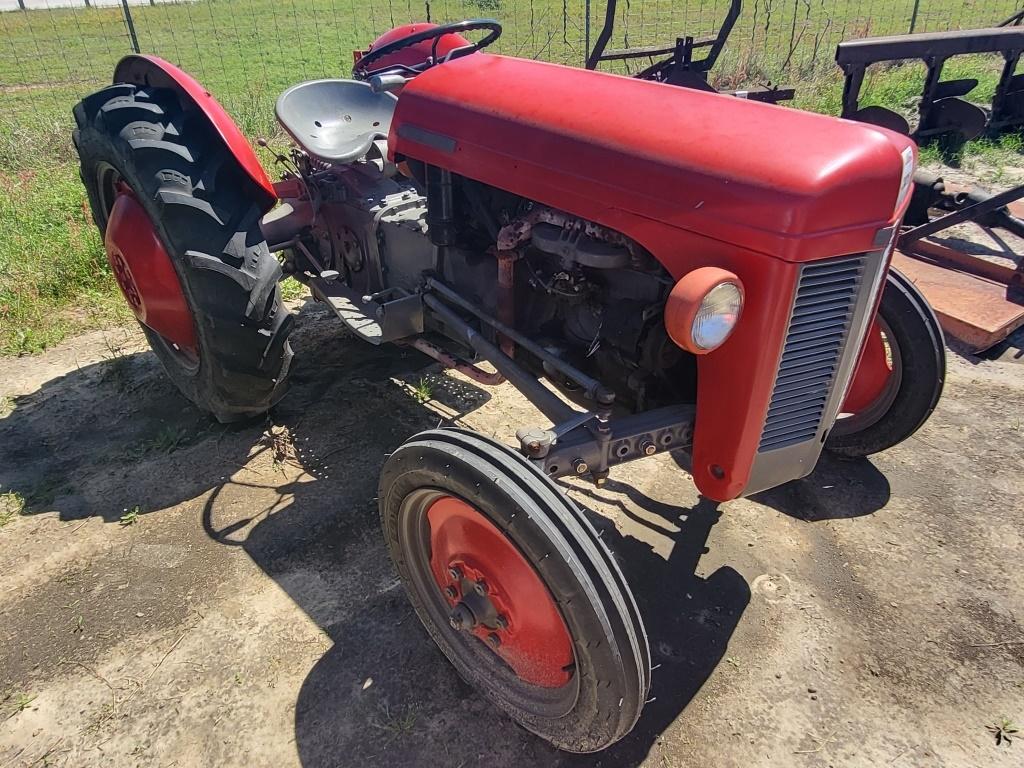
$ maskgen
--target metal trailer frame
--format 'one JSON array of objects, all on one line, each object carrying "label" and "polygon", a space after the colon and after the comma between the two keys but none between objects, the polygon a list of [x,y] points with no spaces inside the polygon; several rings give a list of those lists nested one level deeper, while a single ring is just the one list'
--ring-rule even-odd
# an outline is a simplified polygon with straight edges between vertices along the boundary
[{"label": "metal trailer frame", "polygon": [[[1024,73],[1017,75],[1016,70],[1024,49],[1024,27],[1019,26],[1024,16],[1023,11],[994,28],[891,36],[845,41],[837,45],[836,62],[845,74],[841,117],[877,124],[909,135],[917,141],[944,134],[959,134],[965,141],[974,138],[986,130],[995,131],[1024,123]],[[918,127],[912,132],[903,116],[882,107],[859,108],[859,98],[867,67],[878,62],[922,60],[927,68],[918,111]],[[941,80],[945,62],[956,56],[986,53],[1003,55],[1004,64],[992,103],[991,115],[963,98],[978,84],[975,79]]]},{"label": "metal trailer frame", "polygon": [[[688,35],[677,38],[674,44],[646,46],[607,50],[607,46],[614,31],[618,0],[608,0],[603,26],[586,61],[586,69],[594,70],[603,62],[648,58],[653,63],[633,76],[639,79],[650,80],[713,92],[718,92],[708,81],[708,74],[719,58],[742,10],[742,0],[733,0],[716,35],[697,38]],[[792,100],[795,92],[793,88],[763,87],[736,91],[723,92],[742,98],[771,103]],[[694,58],[694,53],[707,48],[707,52],[701,59]],[[667,57],[659,61],[653,61],[657,57]]]}]

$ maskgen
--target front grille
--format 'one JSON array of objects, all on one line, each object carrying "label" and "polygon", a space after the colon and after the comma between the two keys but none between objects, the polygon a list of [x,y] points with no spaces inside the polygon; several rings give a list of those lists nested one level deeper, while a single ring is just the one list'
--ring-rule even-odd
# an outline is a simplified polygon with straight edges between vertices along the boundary
[{"label": "front grille", "polygon": [[814,438],[818,431],[840,363],[863,279],[865,257],[855,257],[804,266],[801,272],[789,327],[758,451],[763,452],[778,449]]}]

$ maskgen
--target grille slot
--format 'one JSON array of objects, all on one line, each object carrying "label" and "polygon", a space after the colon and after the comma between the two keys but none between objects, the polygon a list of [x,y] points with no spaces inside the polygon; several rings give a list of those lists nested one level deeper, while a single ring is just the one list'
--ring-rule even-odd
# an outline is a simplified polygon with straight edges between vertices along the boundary
[{"label": "grille slot", "polygon": [[804,266],[801,272],[789,327],[759,446],[759,452],[778,449],[814,438],[818,431],[840,362],[863,278],[865,257],[856,257]]}]

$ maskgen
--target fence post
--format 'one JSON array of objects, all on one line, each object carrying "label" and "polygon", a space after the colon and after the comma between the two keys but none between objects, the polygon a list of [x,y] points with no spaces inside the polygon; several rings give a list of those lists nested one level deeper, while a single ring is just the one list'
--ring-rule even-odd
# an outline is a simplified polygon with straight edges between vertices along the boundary
[{"label": "fence post", "polygon": [[26,10],[25,4],[25,0],[18,0],[18,5],[20,10]]},{"label": "fence post", "polygon": [[132,49],[134,53],[141,53],[134,24],[130,9],[128,4],[128,0],[121,0],[123,12],[124,21],[129,34]]},{"label": "fence post", "polygon": [[591,21],[591,0],[586,0],[585,7],[585,15],[584,26],[585,38],[583,56],[584,65],[585,67],[590,55]]},{"label": "fence post", "polygon": [[914,33],[916,25],[919,9],[920,4],[920,0],[915,0],[910,21],[908,34]]}]

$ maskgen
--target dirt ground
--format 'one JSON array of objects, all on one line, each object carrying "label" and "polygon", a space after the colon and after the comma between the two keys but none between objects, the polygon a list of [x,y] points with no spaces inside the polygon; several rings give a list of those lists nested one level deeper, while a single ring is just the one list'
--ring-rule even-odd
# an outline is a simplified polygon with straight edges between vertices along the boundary
[{"label": "dirt ground", "polygon": [[[998,746],[987,725],[1024,720],[1024,428],[1024,369],[1019,360],[983,361],[952,354],[945,396],[930,423],[908,443],[868,461],[842,462],[826,456],[812,476],[752,499],[718,505],[700,497],[669,454],[618,468],[605,488],[570,484],[571,497],[589,509],[630,579],[647,622],[655,665],[651,700],[634,734],[604,754],[580,758],[559,753],[517,727],[462,683],[413,615],[385,553],[377,522],[375,482],[383,457],[409,435],[442,422],[463,424],[507,439],[520,424],[541,423],[539,415],[507,385],[489,392],[425,366],[425,357],[350,340],[320,308],[305,305],[299,315],[293,390],[265,422],[230,429],[215,425],[176,394],[135,332],[89,333],[39,357],[4,360],[0,382],[0,489],[24,496],[25,510],[0,530],[0,765],[129,766],[637,766],[1022,766],[1024,743]],[[423,378],[433,397],[421,404],[413,391]]]}]

